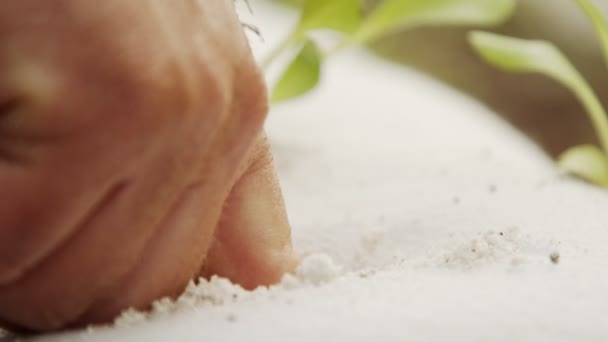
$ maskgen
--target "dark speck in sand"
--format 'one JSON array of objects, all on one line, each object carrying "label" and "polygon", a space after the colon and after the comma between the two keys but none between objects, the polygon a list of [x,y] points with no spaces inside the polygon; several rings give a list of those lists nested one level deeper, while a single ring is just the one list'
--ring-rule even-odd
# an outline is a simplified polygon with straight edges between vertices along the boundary
[{"label": "dark speck in sand", "polygon": [[551,253],[549,257],[550,257],[550,261],[554,264],[558,264],[560,260],[560,254],[558,252],[555,252]]}]

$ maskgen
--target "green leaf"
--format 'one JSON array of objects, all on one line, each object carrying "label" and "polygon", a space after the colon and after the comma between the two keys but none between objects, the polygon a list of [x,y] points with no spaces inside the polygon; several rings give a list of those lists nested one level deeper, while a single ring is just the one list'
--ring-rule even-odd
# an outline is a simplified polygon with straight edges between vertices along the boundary
[{"label": "green leaf", "polygon": [[492,25],[501,23],[510,17],[514,10],[516,3],[512,0],[384,0],[368,17],[354,35],[353,40],[360,43],[366,42],[393,31],[424,25]]},{"label": "green leaf", "polygon": [[506,71],[515,72],[533,72],[542,73],[566,84],[567,86],[580,81],[581,76],[572,65],[554,45],[546,41],[538,40],[529,40],[509,37],[491,33],[478,31],[474,31],[469,34],[469,41],[485,61],[498,67]]},{"label": "green leaf", "polygon": [[576,0],[576,1],[590,19],[595,29],[598,34],[604,51],[604,56],[608,66],[608,23],[605,17],[600,10],[596,7],[592,1],[588,0]]},{"label": "green leaf", "polygon": [[351,33],[360,25],[362,18],[362,8],[360,0],[304,0],[300,21],[296,29],[296,36],[304,36],[308,31],[318,29],[331,29],[345,33]]},{"label": "green leaf", "polygon": [[593,90],[571,63],[554,45],[546,41],[514,38],[486,32],[475,31],[469,34],[469,41],[483,59],[501,69],[512,72],[520,72],[541,73],[556,80],[568,88],[574,93],[585,108],[593,124],[604,151],[608,151],[608,117]]},{"label": "green leaf", "polygon": [[308,38],[295,58],[287,68],[280,79],[272,92],[271,99],[274,103],[299,96],[305,94],[316,86],[320,78],[320,73],[322,58],[321,54],[315,42]]},{"label": "green leaf", "polygon": [[598,147],[591,145],[580,145],[569,149],[558,158],[558,165],[562,168],[570,173],[579,177],[587,181],[600,186],[608,188],[608,158]]},{"label": "green leaf", "polygon": [[311,31],[319,29],[330,29],[349,34],[358,28],[362,20],[362,9],[361,0],[281,0],[284,2],[300,5],[301,15],[298,23],[295,29],[274,49],[262,60],[261,65],[263,69],[267,69],[278,56],[289,48],[295,45],[300,44],[307,38],[307,34]]}]

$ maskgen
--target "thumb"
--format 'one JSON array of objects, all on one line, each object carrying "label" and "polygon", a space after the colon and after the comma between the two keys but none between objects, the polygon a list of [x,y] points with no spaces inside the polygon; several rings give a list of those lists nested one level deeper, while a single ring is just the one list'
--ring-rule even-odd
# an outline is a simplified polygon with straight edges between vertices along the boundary
[{"label": "thumb", "polygon": [[292,272],[298,263],[292,249],[290,229],[280,188],[274,169],[270,147],[266,137],[262,136],[254,148],[241,176],[232,189],[223,209],[222,215],[209,252],[201,273],[204,276],[217,275],[225,277],[242,286],[249,289],[278,282],[286,272]]}]

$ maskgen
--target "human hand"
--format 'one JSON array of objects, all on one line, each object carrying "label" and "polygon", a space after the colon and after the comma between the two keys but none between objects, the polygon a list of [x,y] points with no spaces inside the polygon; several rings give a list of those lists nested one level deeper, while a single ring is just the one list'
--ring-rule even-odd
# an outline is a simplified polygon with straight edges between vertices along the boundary
[{"label": "human hand", "polygon": [[146,308],[150,302],[163,296],[178,294],[192,277],[217,273],[249,288],[278,281],[284,272],[294,269],[296,262],[291,249],[289,228],[267,145],[261,132],[267,109],[265,84],[250,52],[231,0],[137,1],[108,0],[101,2],[74,0],[41,1],[23,0],[0,3],[0,320],[13,327],[42,330],[106,321],[127,307]]}]

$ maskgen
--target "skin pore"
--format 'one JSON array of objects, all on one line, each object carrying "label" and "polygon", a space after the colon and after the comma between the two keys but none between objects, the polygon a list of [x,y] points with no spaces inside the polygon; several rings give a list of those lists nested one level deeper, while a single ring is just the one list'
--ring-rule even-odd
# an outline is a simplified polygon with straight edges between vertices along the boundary
[{"label": "skin pore", "polygon": [[297,263],[291,248],[290,230],[270,153],[262,128],[267,112],[266,89],[230,0],[138,1],[109,0],[101,2],[74,0],[41,1],[25,0],[0,3],[0,322],[11,328],[40,331],[107,321],[127,307],[146,308],[155,298],[177,295],[192,278],[217,274],[249,288],[277,282],[285,272],[293,271]]}]

